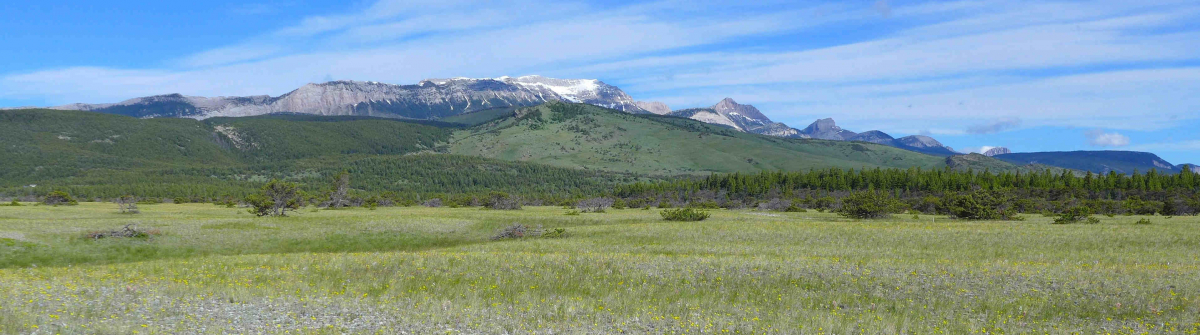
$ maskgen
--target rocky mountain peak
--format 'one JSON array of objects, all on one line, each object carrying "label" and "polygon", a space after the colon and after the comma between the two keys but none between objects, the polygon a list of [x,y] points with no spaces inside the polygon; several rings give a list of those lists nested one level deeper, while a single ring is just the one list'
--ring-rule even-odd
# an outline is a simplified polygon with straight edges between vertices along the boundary
[{"label": "rocky mountain peak", "polygon": [[801,134],[807,135],[813,138],[831,140],[847,140],[857,135],[856,133],[840,128],[832,118],[826,118],[818,120],[799,132]]},{"label": "rocky mountain peak", "polygon": [[769,118],[762,114],[758,109],[751,105],[745,105],[739,104],[732,99],[727,97],[719,102],[711,108],[721,114],[733,117],[741,117],[753,120],[765,122],[772,122]]}]

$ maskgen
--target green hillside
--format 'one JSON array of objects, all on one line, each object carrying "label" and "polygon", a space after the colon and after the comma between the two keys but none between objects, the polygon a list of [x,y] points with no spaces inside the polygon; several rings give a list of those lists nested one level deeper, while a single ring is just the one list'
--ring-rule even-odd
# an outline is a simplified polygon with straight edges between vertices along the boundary
[{"label": "green hillside", "polygon": [[1064,170],[1068,170],[1077,175],[1083,175],[1083,172],[1040,164],[1029,164],[1019,165],[991,157],[976,153],[950,156],[946,158],[946,165],[957,171],[974,171],[978,172],[987,171],[998,173],[1002,172],[1027,174],[1032,173],[1042,173],[1049,170],[1056,175],[1061,174]]},{"label": "green hillside", "polygon": [[834,167],[842,168],[911,167],[934,168],[946,166],[942,158],[874,144],[804,139],[788,139],[743,133],[732,129],[682,118],[621,113],[589,105],[560,103],[556,102],[517,110],[514,115],[456,132],[449,148],[450,153],[548,164],[556,166],[658,175],[697,174],[715,172],[744,172],[770,170],[793,171]]},{"label": "green hillside", "polygon": [[181,196],[204,198],[246,194],[273,177],[303,182],[309,191],[317,192],[327,185],[327,177],[346,169],[354,175],[350,186],[362,192],[393,192],[418,194],[507,192],[548,195],[599,191],[620,183],[647,180],[636,176],[436,153],[460,125],[358,117],[319,117],[294,115],[241,118],[217,118],[201,121],[186,119],[142,119],[89,112],[42,110],[7,110],[0,112],[0,169],[0,195],[43,194],[52,190],[65,190],[82,197],[111,197],[127,194],[168,197]]}]

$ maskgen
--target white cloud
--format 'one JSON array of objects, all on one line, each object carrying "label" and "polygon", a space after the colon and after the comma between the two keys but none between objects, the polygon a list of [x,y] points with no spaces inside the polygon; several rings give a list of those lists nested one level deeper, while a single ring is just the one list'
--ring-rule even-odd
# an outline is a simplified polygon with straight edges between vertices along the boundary
[{"label": "white cloud", "polygon": [[1117,133],[1107,133],[1101,130],[1097,129],[1095,130],[1091,130],[1085,133],[1085,135],[1090,145],[1100,147],[1120,147],[1130,145],[1130,140],[1127,136]]}]

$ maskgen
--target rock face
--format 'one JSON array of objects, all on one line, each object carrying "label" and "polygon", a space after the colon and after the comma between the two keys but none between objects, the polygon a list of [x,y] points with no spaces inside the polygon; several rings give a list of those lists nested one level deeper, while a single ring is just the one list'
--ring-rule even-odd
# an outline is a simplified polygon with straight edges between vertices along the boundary
[{"label": "rock face", "polygon": [[818,120],[799,132],[801,134],[806,135],[811,138],[831,140],[848,140],[857,135],[856,133],[843,129],[837,126],[835,121],[831,118],[826,118]]},{"label": "rock face", "polygon": [[638,101],[634,103],[638,107],[650,113],[660,115],[666,115],[671,113],[670,107],[664,103],[660,102],[646,102]]},{"label": "rock face", "polygon": [[739,104],[730,98],[725,98],[712,107],[687,109],[671,112],[670,115],[689,118],[708,123],[725,125],[741,131],[758,134],[782,137],[797,137],[798,131],[782,123],[774,122],[764,115],[754,106]]},{"label": "rock face", "polygon": [[76,104],[52,107],[56,109],[93,111],[141,117],[175,117],[204,118],[222,116],[248,116],[278,113],[294,113],[324,115],[353,115],[421,119],[435,119],[489,108],[536,105],[549,101],[566,101],[584,103],[635,113],[645,113],[626,93],[615,87],[593,79],[559,79],[536,76],[504,77],[489,79],[456,78],[426,80],[414,85],[395,85],[375,82],[337,81],[318,84],[308,84],[278,97],[263,96],[210,98],[185,96],[177,94],[139,98],[112,104]]},{"label": "rock face", "polygon": [[999,155],[1008,154],[1012,153],[1008,148],[1002,147],[997,147],[989,149],[982,153],[985,156],[989,157],[993,157]]}]

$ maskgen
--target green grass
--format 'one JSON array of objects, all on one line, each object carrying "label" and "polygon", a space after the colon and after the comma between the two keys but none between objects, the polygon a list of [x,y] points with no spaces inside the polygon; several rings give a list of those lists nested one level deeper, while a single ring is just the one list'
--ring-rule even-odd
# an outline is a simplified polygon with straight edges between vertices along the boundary
[{"label": "green grass", "polygon": [[[412,207],[318,211],[307,208],[288,218],[254,218],[240,210],[199,204],[142,206],[143,215],[118,215],[114,204],[84,203],[78,206],[0,207],[0,297],[0,333],[259,333],[680,333],[914,333],[1195,333],[1200,330],[1200,220],[1195,217],[1153,218],[1153,225],[1135,225],[1141,217],[1102,218],[1097,225],[1051,225],[1049,217],[1031,216],[1024,222],[961,222],[933,216],[899,217],[884,221],[852,221],[824,213],[775,213],[716,210],[706,222],[663,222],[657,210],[610,210],[602,214],[563,215],[559,207],[529,207],[520,211]],[[561,238],[487,241],[496,230],[515,223],[567,230]],[[117,229],[130,222],[162,233],[148,239],[95,241],[79,238],[88,231]]]}]

